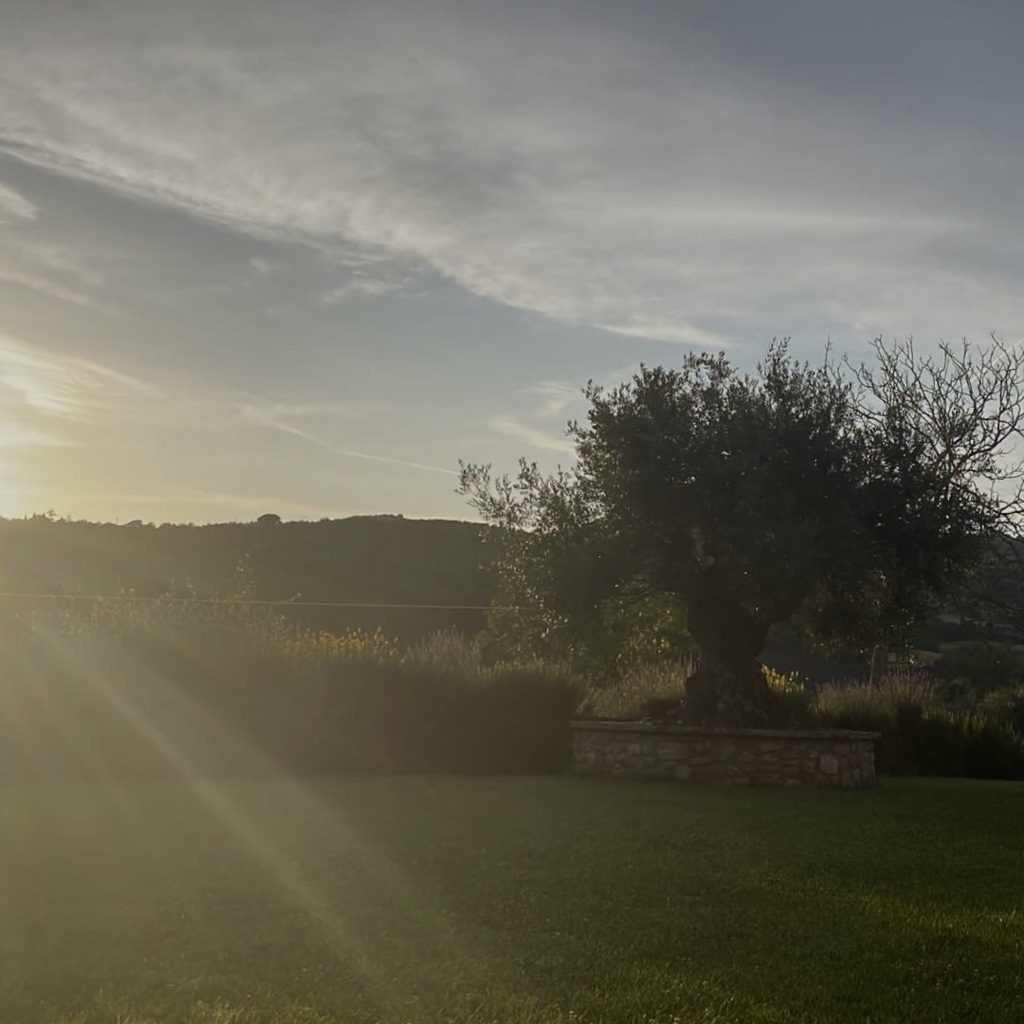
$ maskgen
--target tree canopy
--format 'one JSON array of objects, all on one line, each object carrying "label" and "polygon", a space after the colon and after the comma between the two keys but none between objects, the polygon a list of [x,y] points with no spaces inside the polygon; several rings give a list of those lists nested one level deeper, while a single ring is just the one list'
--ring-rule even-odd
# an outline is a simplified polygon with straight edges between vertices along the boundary
[{"label": "tree canopy", "polygon": [[951,587],[968,575],[988,540],[1018,523],[1021,472],[1011,453],[1024,415],[1022,356],[997,341],[980,350],[943,344],[937,358],[920,358],[910,341],[889,347],[877,340],[874,366],[856,368],[827,356],[819,368],[792,359],[785,342],[773,344],[753,375],[740,373],[722,354],[689,353],[678,369],[643,367],[629,382],[610,390],[589,384],[587,421],[569,425],[576,463],[548,477],[523,460],[516,475],[493,477],[488,466],[462,465],[461,489],[487,522],[503,528],[506,547],[497,565],[505,584],[503,600],[522,609],[514,623],[535,642],[573,654],[602,655],[636,631],[638,610],[651,609],[646,621],[664,624],[666,608],[685,609],[686,628],[701,650],[701,670],[687,684],[687,704],[695,719],[750,723],[772,721],[777,713],[756,662],[769,628],[778,623],[800,621],[823,643],[863,646],[902,642]]}]

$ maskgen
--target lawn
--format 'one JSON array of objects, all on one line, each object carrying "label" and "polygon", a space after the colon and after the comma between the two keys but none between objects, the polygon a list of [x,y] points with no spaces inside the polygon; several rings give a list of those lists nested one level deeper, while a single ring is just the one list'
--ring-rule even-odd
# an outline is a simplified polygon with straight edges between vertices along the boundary
[{"label": "lawn", "polygon": [[851,792],[738,790],[577,779],[377,779],[312,782],[10,786],[0,789],[0,1022],[70,1024],[325,1024],[329,1022],[680,1022],[1015,1022],[1024,1020],[1024,784],[885,780],[874,790]]}]

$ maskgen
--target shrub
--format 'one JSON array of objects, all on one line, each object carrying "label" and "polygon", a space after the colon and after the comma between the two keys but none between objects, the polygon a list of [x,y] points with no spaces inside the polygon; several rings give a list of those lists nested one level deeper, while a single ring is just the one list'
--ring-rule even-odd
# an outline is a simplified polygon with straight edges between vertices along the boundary
[{"label": "shrub", "polygon": [[568,724],[579,704],[580,692],[570,681],[544,669],[508,665],[495,667],[482,687],[462,690],[464,711],[452,719],[456,732],[452,742],[470,743],[470,757],[462,765],[463,770],[481,772],[546,773],[563,771],[568,767],[570,750]]},{"label": "shrub", "polygon": [[772,694],[794,723],[799,724],[805,723],[811,718],[815,695],[798,672],[782,673],[768,666],[761,667]]},{"label": "shrub", "polygon": [[969,715],[961,719],[964,739],[964,773],[967,777],[978,778],[1017,780],[1024,779],[1024,739],[1012,725],[998,722],[981,715]]},{"label": "shrub", "polygon": [[564,769],[569,758],[569,722],[580,696],[572,679],[556,666],[481,666],[466,643],[450,634],[405,652],[381,634],[304,632],[259,607],[167,601],[143,605],[131,602],[99,604],[81,613],[46,606],[0,629],[0,774],[152,775],[268,772],[546,772]]}]

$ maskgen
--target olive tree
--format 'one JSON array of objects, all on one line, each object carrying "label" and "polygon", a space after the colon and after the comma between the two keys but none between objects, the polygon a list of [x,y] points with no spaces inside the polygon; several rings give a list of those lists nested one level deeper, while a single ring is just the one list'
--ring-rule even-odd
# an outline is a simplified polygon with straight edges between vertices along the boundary
[{"label": "olive tree", "polygon": [[599,649],[608,624],[632,607],[684,608],[687,630],[700,649],[701,669],[687,683],[687,711],[697,720],[755,724],[779,719],[756,659],[773,624],[801,620],[821,641],[861,646],[902,643],[949,589],[967,577],[992,537],[1017,526],[1021,472],[1011,457],[1024,415],[1021,355],[997,341],[982,349],[941,345],[938,358],[919,358],[911,341],[888,347],[878,339],[871,368],[826,360],[815,369],[790,357],[786,343],[773,344],[753,375],[742,374],[721,354],[687,354],[679,368],[643,367],[629,382],[610,390],[588,384],[586,421],[569,425],[576,463],[548,477],[523,460],[516,475],[493,477],[488,466],[462,465],[460,490],[506,541],[498,568],[519,623],[547,645]]}]

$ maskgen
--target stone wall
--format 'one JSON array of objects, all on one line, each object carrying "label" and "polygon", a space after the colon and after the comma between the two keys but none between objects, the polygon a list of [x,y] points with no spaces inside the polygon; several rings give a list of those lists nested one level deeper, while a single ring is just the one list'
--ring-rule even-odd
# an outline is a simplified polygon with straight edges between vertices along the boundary
[{"label": "stone wall", "polygon": [[577,773],[635,777],[713,780],[740,785],[861,787],[875,782],[874,749],[879,733],[838,730],[791,731],[760,729],[731,730],[599,720],[572,722],[574,768]]}]

